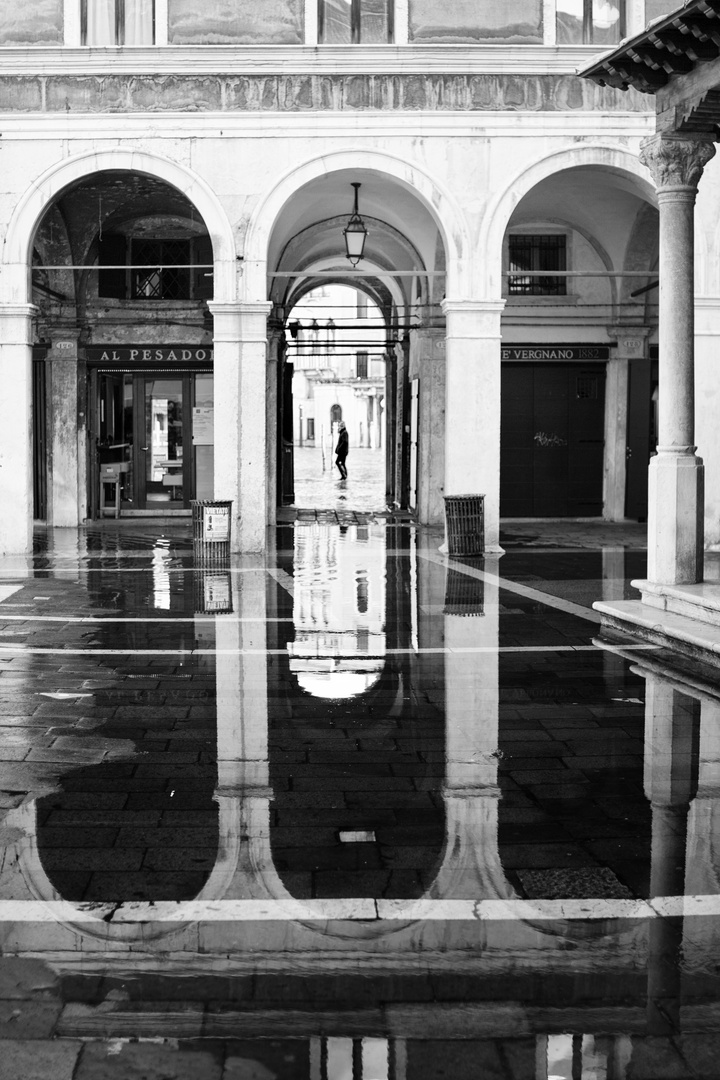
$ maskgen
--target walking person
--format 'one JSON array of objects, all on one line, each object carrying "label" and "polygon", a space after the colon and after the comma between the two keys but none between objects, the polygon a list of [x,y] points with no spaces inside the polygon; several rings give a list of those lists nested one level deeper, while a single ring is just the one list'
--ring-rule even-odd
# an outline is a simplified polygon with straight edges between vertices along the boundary
[{"label": "walking person", "polygon": [[347,430],[345,424],[341,421],[338,428],[339,436],[335,451],[336,455],[336,463],[342,480],[347,479],[347,470],[345,464],[349,448],[349,439]]}]

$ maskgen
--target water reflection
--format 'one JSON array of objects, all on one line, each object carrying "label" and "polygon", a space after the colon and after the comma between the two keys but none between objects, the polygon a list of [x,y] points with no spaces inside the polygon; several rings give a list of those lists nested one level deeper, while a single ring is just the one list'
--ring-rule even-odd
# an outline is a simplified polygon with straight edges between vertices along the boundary
[{"label": "water reflection", "polygon": [[[294,548],[294,565],[245,558],[222,574],[231,609],[214,616],[190,557],[160,546],[128,561],[117,551],[89,554],[70,577],[42,579],[58,623],[26,618],[34,584],[1,605],[3,706],[0,741],[6,752],[0,896],[4,956],[42,961],[53,974],[48,988],[63,1038],[85,1040],[84,1072],[101,1074],[92,1039],[185,1038],[183,1053],[198,1077],[267,1076],[290,1080],[475,1080],[480,1074],[510,1080],[632,1080],[641,1076],[714,1077],[720,1026],[720,858],[717,839],[720,780],[720,691],[716,677],[674,663],[669,656],[591,637],[596,626],[561,606],[543,606],[533,592],[503,587],[501,560],[448,565],[431,544],[404,545],[401,531],[369,526],[366,534],[313,525]],[[295,661],[324,657],[348,663],[332,670],[341,680],[370,656],[380,665],[363,687],[331,696],[314,693]],[[122,1043],[112,1061],[118,1076],[132,1075],[144,1046]],[[176,1046],[153,1044],[156,1068],[180,1077]]]},{"label": "water reflection", "polygon": [[386,646],[385,625],[385,525],[326,526],[315,524],[295,531],[293,616],[296,636],[288,645],[290,669],[296,676],[300,688],[319,698],[349,698],[368,690],[377,679],[384,666]]}]

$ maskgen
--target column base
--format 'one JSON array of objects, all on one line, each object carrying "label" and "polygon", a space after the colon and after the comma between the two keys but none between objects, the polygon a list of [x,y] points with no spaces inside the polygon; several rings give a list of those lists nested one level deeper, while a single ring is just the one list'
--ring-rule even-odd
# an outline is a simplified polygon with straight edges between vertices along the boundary
[{"label": "column base", "polygon": [[693,584],[702,580],[703,560],[704,467],[701,459],[695,455],[692,447],[681,451],[662,450],[650,461],[648,496],[648,580],[658,584]]}]

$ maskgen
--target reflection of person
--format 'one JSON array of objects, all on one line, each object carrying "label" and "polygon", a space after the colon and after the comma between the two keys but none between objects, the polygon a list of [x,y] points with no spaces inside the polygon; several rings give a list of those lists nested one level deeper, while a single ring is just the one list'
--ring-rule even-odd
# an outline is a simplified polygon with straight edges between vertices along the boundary
[{"label": "reflection of person", "polygon": [[342,479],[347,478],[347,470],[345,464],[349,448],[349,439],[346,427],[344,423],[340,421],[339,428],[339,436],[337,445],[335,450],[336,456],[336,463]]}]

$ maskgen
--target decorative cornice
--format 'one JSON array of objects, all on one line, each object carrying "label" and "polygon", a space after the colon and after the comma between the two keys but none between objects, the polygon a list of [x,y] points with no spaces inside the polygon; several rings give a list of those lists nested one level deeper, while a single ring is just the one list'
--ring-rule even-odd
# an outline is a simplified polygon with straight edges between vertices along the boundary
[{"label": "decorative cornice", "polygon": [[705,166],[715,154],[715,144],[706,137],[694,137],[685,135],[663,134],[644,141],[641,147],[640,160],[649,169],[658,190],[684,188],[692,190],[696,189]]},{"label": "decorative cornice", "polygon": [[4,67],[0,76],[0,110],[4,115],[29,114],[62,115],[64,119],[83,114],[153,114],[173,112],[237,114],[254,112],[305,113],[388,111],[425,112],[547,112],[582,113],[647,111],[647,105],[638,94],[620,101],[617,94],[567,74],[387,72],[379,73],[280,73],[276,72],[221,74],[187,71],[170,74],[147,73],[8,75]]}]

